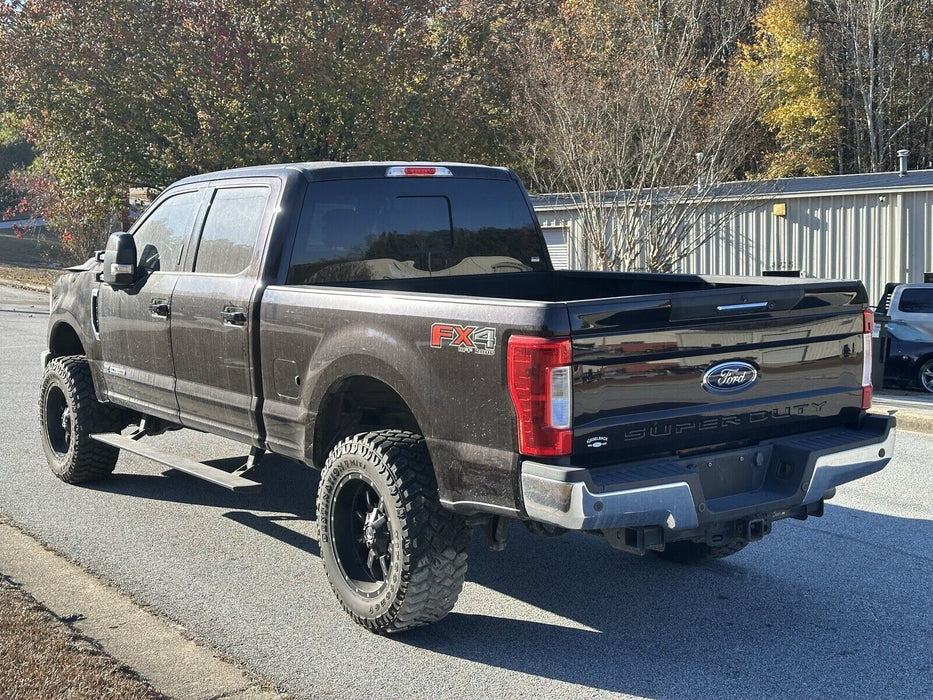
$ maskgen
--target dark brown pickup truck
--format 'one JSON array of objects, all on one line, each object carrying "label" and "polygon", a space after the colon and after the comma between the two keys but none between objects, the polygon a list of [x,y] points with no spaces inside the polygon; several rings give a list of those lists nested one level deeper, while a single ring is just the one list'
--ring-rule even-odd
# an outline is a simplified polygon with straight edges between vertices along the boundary
[{"label": "dark brown pickup truck", "polygon": [[[525,190],[508,169],[451,164],[321,163],[247,168],[187,178],[165,190],[129,233],[112,234],[106,249],[54,284],[40,405],[43,446],[54,473],[71,483],[107,477],[123,448],[235,490],[257,488],[248,471],[268,451],[323,469],[316,508],[324,570],[342,605],[356,621],[377,632],[393,632],[440,620],[453,607],[464,580],[469,530],[483,526],[492,547],[503,547],[509,521],[521,521],[539,535],[579,530],[602,536],[617,549],[693,562],[725,556],[764,536],[779,518],[819,516],[836,486],[881,469],[892,457],[894,419],[869,414],[871,319],[860,282],[554,271]],[[248,462],[233,474],[152,448],[142,437],[181,427],[213,433],[250,446]]]}]

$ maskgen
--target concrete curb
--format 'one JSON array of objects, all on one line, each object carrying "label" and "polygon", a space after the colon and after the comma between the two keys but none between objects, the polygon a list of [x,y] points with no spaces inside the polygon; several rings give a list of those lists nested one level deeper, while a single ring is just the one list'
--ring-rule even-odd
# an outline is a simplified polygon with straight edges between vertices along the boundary
[{"label": "concrete curb", "polygon": [[897,420],[897,430],[925,434],[933,434],[933,416],[927,414],[899,409],[884,410],[880,408],[878,409],[872,409],[872,412],[886,414],[893,413]]},{"label": "concrete curb", "polygon": [[78,632],[99,642],[106,652],[150,681],[157,691],[178,699],[280,700],[289,697],[273,690],[209,648],[192,640],[181,627],[147,610],[106,582],[44,546],[5,517],[0,516],[0,570],[56,615],[77,620],[72,624]]}]

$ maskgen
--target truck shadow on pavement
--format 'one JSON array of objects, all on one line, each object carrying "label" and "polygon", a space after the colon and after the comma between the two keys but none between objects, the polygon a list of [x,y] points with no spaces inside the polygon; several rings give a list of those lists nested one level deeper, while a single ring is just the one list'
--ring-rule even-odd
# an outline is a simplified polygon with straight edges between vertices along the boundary
[{"label": "truck shadow on pavement", "polygon": [[[272,455],[264,458],[248,478],[263,484],[262,489],[252,493],[235,493],[174,470],[165,470],[161,475],[115,472],[108,480],[91,485],[98,490],[140,498],[231,509],[224,517],[314,555],[319,556],[318,542],[314,539],[285,527],[279,523],[290,521],[314,521],[317,517],[315,500],[319,482],[319,472],[287,458]],[[204,461],[212,466],[231,472],[244,463],[245,456]],[[270,513],[259,516],[256,511]]]},{"label": "truck shadow on pavement", "polygon": [[[388,638],[386,642],[487,665],[491,671],[476,676],[476,694],[495,694],[495,669],[529,674],[528,696],[554,692],[554,687],[536,689],[534,676],[598,689],[658,698],[819,696],[850,697],[929,697],[933,672],[933,552],[933,521],[895,517],[828,504],[825,518],[776,523],[773,534],[727,559],[694,567],[672,564],[651,556],[635,557],[612,549],[604,540],[573,533],[557,538],[539,538],[513,523],[508,548],[502,553],[489,552],[479,531],[472,540],[466,586],[454,611],[440,623]],[[289,521],[314,521],[318,472],[290,460],[270,456],[251,477],[265,485],[260,493],[236,494],[169,470],[160,475],[119,472],[92,488],[133,497],[226,508],[223,517],[319,557],[318,541],[280,524]],[[242,463],[242,457],[211,462],[231,471]],[[566,695],[582,694],[568,687]]]},{"label": "truck shadow on pavement", "polygon": [[[518,525],[511,528],[509,548],[500,554],[488,552],[480,538],[473,539],[467,588],[454,612],[442,623],[393,638],[401,643],[505,669],[605,690],[655,697],[774,697],[828,694],[844,697],[929,697],[933,670],[933,607],[929,599],[933,575],[933,523],[827,505],[827,519],[776,523],[774,535],[726,560],[689,568],[650,557],[639,558],[613,550],[603,541],[576,534],[548,540],[531,535]],[[471,588],[470,583],[502,593],[485,609],[478,601],[491,598]],[[530,679],[529,696],[538,695]]]}]

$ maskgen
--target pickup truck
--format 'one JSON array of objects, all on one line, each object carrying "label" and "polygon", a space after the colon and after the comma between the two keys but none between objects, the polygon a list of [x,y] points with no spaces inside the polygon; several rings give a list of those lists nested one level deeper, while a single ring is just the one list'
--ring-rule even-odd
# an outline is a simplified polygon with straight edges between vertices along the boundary
[{"label": "pickup truck", "polygon": [[[69,484],[105,478],[124,449],[237,491],[258,488],[250,471],[265,453],[276,453],[322,470],[317,497],[317,523],[323,568],[340,603],[354,620],[376,633],[396,632],[439,620],[451,610],[463,585],[470,528],[482,527],[493,550],[504,547],[509,523],[520,520],[533,532],[551,537],[573,529],[602,537],[619,550],[696,563],[732,554],[767,534],[778,519],[818,516],[838,485],[880,470],[893,455],[894,418],[869,414],[872,317],[861,282],[702,277],[697,275],[555,271],[525,190],[509,169],[456,164],[312,163],[245,168],[190,177],[166,188],[128,233],[116,233],[90,261],[65,273],[53,286],[39,407],[43,448],[54,473]],[[215,434],[249,446],[249,458],[233,473],[153,448],[144,438],[181,427]]]},{"label": "pickup truck", "polygon": [[875,335],[879,338],[880,358],[884,366],[884,385],[917,389],[933,394],[933,283],[888,283],[875,311]]}]

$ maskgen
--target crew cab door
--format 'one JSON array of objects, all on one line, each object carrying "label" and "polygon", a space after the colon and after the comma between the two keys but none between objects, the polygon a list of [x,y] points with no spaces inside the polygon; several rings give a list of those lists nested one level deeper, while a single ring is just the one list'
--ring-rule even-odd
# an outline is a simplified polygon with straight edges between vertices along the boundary
[{"label": "crew cab door", "polygon": [[255,442],[259,431],[254,402],[258,394],[253,368],[254,358],[251,348],[254,307],[259,295],[259,269],[267,231],[272,221],[280,187],[278,179],[262,178],[213,183],[207,198],[208,204],[201,228],[186,257],[186,272],[179,277],[173,296],[172,352],[175,359],[176,392],[181,424],[248,442]]},{"label": "crew cab door", "polygon": [[187,243],[200,209],[202,192],[193,188],[176,191],[157,201],[132,230],[137,250],[138,280],[131,287],[115,289],[103,282],[98,291],[99,328],[108,397],[147,413],[172,420],[178,417],[171,338],[172,296],[185,255]]}]

